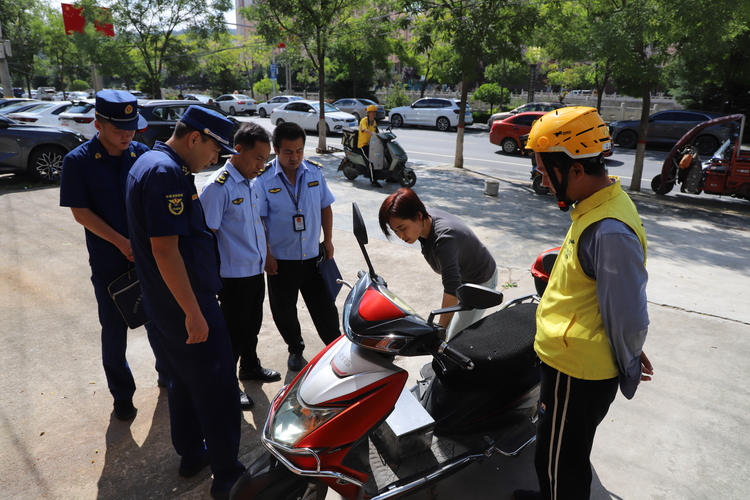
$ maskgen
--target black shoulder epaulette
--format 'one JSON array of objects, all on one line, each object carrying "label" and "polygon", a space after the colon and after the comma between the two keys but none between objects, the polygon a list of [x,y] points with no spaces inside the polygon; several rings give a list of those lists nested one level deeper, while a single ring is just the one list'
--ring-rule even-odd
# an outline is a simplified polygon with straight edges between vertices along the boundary
[{"label": "black shoulder epaulette", "polygon": [[270,161],[265,164],[263,170],[257,175],[262,175],[269,171],[271,169],[273,162],[274,161]]},{"label": "black shoulder epaulette", "polygon": [[229,176],[229,174],[228,170],[225,170],[213,181],[221,185],[225,183]]},{"label": "black shoulder epaulette", "polygon": [[308,162],[309,163],[316,166],[321,169],[323,168],[323,165],[320,163],[315,161],[309,160],[307,160]]}]

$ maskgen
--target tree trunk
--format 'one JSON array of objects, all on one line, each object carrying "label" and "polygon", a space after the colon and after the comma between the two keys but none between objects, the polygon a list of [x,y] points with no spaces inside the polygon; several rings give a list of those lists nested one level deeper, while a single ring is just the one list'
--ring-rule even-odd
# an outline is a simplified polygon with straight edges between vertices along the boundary
[{"label": "tree trunk", "polygon": [[320,110],[319,114],[318,133],[319,135],[317,153],[327,153],[326,134],[324,89],[325,87],[325,55],[321,43],[321,37],[320,30],[318,30],[317,48],[317,52],[319,68],[319,104]]},{"label": "tree trunk", "polygon": [[457,128],[456,145],[456,149],[454,163],[454,168],[463,168],[463,145],[465,121],[465,114],[468,92],[468,85],[465,79],[464,75],[462,75],[461,84],[461,98],[459,108],[459,119]]},{"label": "tree trunk", "polygon": [[640,189],[648,130],[648,121],[650,110],[650,85],[644,81],[641,85],[642,97],[643,102],[642,106],[640,123],[638,139],[631,183],[630,188],[631,191],[639,192]]}]

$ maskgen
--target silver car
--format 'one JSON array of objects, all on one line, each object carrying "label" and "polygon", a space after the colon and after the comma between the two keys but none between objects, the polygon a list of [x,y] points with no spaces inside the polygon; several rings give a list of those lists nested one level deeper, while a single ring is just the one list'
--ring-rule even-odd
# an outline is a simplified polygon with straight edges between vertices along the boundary
[{"label": "silver car", "polygon": [[300,101],[305,99],[298,96],[290,95],[280,95],[274,97],[266,102],[257,105],[257,111],[260,117],[263,118],[270,116],[270,115],[274,109],[282,105],[292,101]]},{"label": "silver car", "polygon": [[344,98],[346,99],[341,99],[333,103],[333,105],[340,110],[354,115],[358,122],[364,117],[366,116],[366,110],[367,106],[374,105],[378,107],[376,120],[381,120],[385,119],[386,115],[384,107],[369,99],[357,98]]}]

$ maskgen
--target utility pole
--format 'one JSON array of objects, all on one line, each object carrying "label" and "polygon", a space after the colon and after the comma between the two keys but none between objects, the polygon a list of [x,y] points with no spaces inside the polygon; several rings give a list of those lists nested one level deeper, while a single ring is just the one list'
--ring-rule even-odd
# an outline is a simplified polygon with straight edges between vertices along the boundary
[{"label": "utility pole", "polygon": [[3,88],[5,97],[13,97],[13,89],[12,82],[9,71],[6,58],[12,55],[11,51],[10,40],[3,39],[2,26],[0,26],[0,84]]}]

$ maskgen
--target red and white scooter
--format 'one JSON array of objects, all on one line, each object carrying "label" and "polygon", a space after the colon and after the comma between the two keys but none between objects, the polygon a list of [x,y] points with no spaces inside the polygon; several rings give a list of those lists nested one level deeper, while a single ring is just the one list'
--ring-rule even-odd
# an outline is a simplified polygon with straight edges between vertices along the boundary
[{"label": "red and white scooter", "polygon": [[[497,452],[513,457],[534,440],[539,390],[539,366],[533,347],[537,294],[516,299],[453,337],[448,344],[441,339],[446,330],[432,321],[436,315],[475,308],[484,309],[499,305],[503,299],[502,293],[475,285],[464,285],[457,290],[458,305],[431,312],[427,321],[389,289],[383,279],[375,273],[366,250],[367,232],[357,205],[353,204],[354,231],[370,272],[361,271],[346,300],[343,313],[344,335],[323,349],[273,400],[260,438],[267,451],[251,465],[232,490],[231,499],[296,500],[323,500],[329,487],[346,499],[389,499],[411,494]],[[430,354],[434,360],[421,368],[421,379],[412,390],[405,389],[409,373],[394,363],[396,356],[415,356]]]}]

